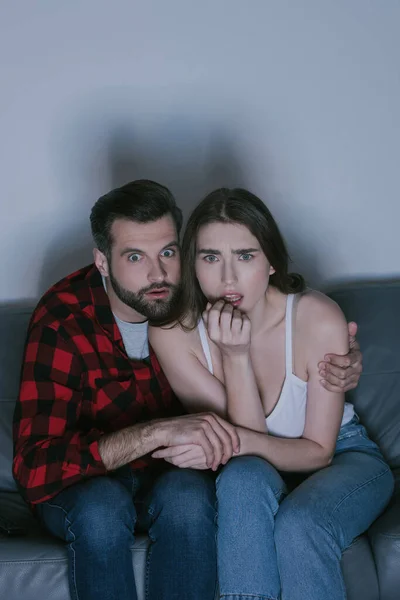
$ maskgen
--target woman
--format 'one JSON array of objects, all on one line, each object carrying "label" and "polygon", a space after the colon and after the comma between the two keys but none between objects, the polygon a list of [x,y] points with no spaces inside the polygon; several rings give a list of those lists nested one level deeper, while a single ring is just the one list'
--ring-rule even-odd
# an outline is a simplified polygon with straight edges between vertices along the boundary
[{"label": "woman", "polygon": [[[175,327],[151,329],[150,341],[174,390],[189,411],[213,410],[238,426],[241,452],[222,468],[217,477],[218,523],[217,546],[221,598],[232,600],[248,598],[342,600],[346,597],[340,565],[341,554],[383,511],[393,492],[392,475],[377,446],[368,437],[351,405],[344,402],[344,394],[330,392],[321,386],[317,363],[328,352],[345,355],[348,351],[347,325],[339,307],[324,295],[306,289],[301,276],[288,273],[288,256],[283,239],[271,214],[261,200],[244,189],[221,189],[212,193],[199,204],[189,219],[182,245],[182,310]],[[180,467],[205,468],[205,459],[199,446],[160,449],[154,455]],[[288,494],[290,487],[300,479],[304,480]]]}]

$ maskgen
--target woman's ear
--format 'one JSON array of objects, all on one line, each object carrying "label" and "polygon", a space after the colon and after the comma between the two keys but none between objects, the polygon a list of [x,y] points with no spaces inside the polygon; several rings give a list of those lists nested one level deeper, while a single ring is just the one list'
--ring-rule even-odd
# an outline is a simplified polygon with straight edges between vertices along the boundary
[{"label": "woman's ear", "polygon": [[272,265],[270,265],[269,272],[269,274],[270,276],[276,272],[276,271]]}]

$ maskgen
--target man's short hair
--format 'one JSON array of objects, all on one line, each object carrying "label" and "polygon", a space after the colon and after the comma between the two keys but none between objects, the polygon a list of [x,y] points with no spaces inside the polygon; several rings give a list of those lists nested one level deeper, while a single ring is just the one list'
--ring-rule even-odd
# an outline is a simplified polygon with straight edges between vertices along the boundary
[{"label": "man's short hair", "polygon": [[174,222],[179,236],[182,225],[182,211],[178,208],[174,197],[168,188],[152,181],[145,179],[133,181],[111,191],[98,199],[91,211],[90,218],[93,239],[98,249],[110,259],[113,241],[111,233],[113,222],[117,219],[123,219],[143,223],[153,222],[169,214]]}]

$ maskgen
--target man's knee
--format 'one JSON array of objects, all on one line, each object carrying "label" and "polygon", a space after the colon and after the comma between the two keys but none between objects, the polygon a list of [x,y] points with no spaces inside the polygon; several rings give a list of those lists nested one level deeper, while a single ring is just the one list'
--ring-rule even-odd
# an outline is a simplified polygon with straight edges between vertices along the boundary
[{"label": "man's knee", "polygon": [[94,544],[106,540],[108,544],[117,543],[121,531],[129,530],[133,533],[136,517],[136,513],[132,499],[128,491],[120,482],[108,477],[97,477],[75,485],[68,488],[44,504],[40,511],[43,522],[51,531],[61,524],[56,522],[61,520],[64,528],[64,539],[71,542],[80,539],[85,539]]},{"label": "man's knee", "polygon": [[153,521],[166,522],[170,528],[190,528],[192,532],[196,527],[201,528],[212,526],[215,516],[215,485],[213,480],[207,472],[188,469],[172,469],[161,475],[153,492],[152,502],[148,508]]}]

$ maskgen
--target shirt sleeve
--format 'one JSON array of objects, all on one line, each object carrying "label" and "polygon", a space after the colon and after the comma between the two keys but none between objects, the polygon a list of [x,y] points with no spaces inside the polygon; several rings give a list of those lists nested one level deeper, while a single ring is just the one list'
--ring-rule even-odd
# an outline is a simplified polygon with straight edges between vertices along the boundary
[{"label": "shirt sleeve", "polygon": [[105,474],[106,470],[99,453],[98,442],[103,433],[95,428],[85,432],[79,431],[78,422],[82,405],[81,379],[83,370],[81,359],[74,351],[73,347],[57,328],[36,325],[32,327],[28,335],[22,369],[20,391],[15,410],[13,427],[14,447],[13,474],[25,499],[32,504],[39,503],[51,498],[63,489],[87,477]]}]

